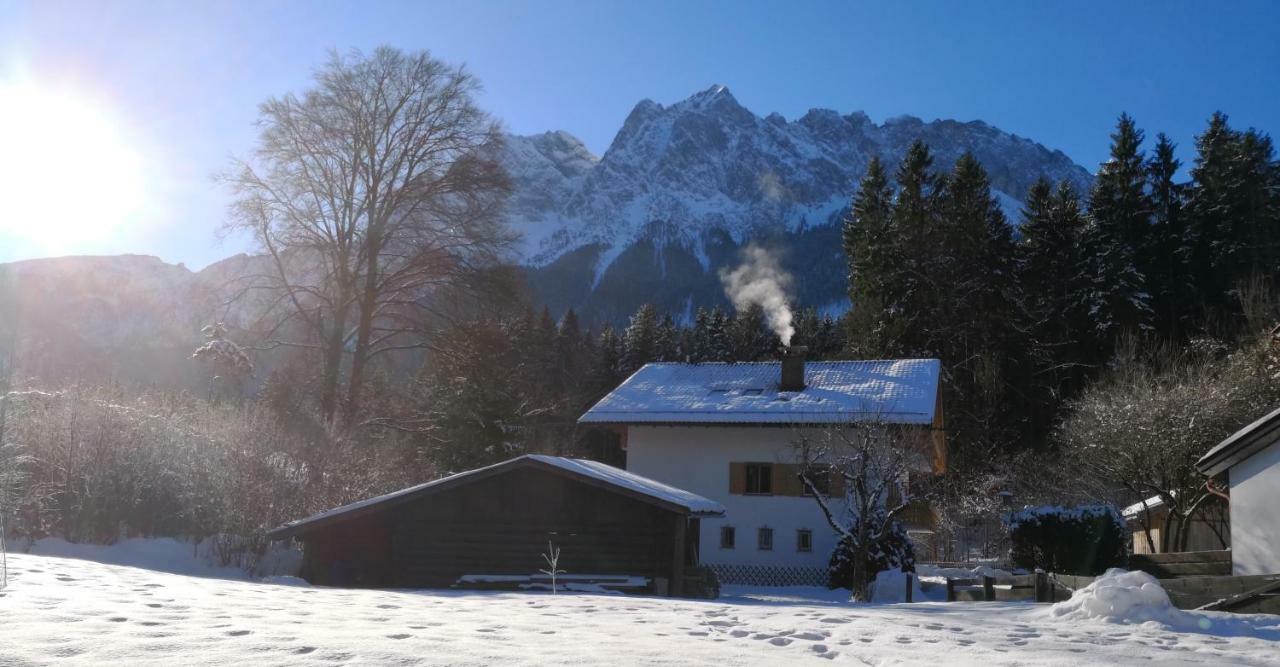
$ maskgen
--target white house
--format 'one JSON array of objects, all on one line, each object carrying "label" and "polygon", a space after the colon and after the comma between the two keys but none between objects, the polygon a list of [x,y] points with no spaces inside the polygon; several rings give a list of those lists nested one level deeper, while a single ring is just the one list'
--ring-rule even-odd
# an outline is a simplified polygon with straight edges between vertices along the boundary
[{"label": "white house", "polygon": [[[940,362],[930,359],[813,362],[806,364],[800,352],[778,363],[655,363],[644,366],[580,418],[581,423],[613,426],[620,432],[628,471],[716,500],[726,508],[726,516],[702,521],[700,537],[701,561],[715,568],[723,582],[761,585],[822,584],[836,537],[815,500],[797,482],[798,460],[794,444],[803,429],[826,429],[859,421],[912,425],[931,432],[928,472],[941,472],[947,461],[938,389]],[[912,506],[902,518],[917,543],[926,542],[936,522],[928,506]]]},{"label": "white house", "polygon": [[1280,408],[1235,433],[1204,455],[1197,463],[1197,469],[1210,478],[1219,478],[1224,472],[1228,479],[1232,561],[1234,575],[1280,574]]}]

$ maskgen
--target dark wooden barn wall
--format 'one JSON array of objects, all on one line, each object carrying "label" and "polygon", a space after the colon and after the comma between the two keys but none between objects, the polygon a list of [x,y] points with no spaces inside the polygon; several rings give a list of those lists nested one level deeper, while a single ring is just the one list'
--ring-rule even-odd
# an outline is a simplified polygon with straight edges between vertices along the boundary
[{"label": "dark wooden barn wall", "polygon": [[[550,540],[561,549],[559,568],[573,574],[623,574],[672,578],[678,526],[686,518],[632,498],[553,473],[527,468],[515,469],[311,533],[306,538],[307,577],[317,584],[428,587],[451,585],[463,574],[531,574],[546,566],[541,556]],[[686,561],[696,558],[696,550],[688,547]],[[347,581],[334,580],[334,573],[340,573]]]}]

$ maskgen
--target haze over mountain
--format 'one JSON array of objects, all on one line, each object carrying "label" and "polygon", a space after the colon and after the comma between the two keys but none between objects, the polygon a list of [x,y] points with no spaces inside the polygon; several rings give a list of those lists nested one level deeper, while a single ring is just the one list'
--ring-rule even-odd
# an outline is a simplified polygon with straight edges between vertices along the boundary
[{"label": "haze over mountain", "polygon": [[[623,324],[642,302],[686,316],[699,306],[728,305],[717,270],[738,263],[740,248],[752,241],[773,249],[794,276],[794,298],[801,304],[837,310],[845,306],[846,272],[838,224],[871,157],[878,156],[892,168],[915,138],[926,140],[935,154],[935,169],[946,171],[965,150],[973,153],[989,171],[995,192],[1013,219],[1028,188],[1040,176],[1072,182],[1083,194],[1092,178],[1062,153],[978,121],[923,120],[905,115],[876,125],[865,114],[816,109],[793,121],[774,114],[762,118],[741,106],[724,86],[713,86],[669,107],[645,99],[635,106],[604,155],[596,156],[567,131],[509,137],[505,161],[515,188],[507,206],[510,223],[526,236],[518,254],[536,296],[557,315],[574,306],[586,322]],[[92,368],[93,375],[173,381],[199,388],[202,374],[188,362],[204,324],[224,319],[234,326],[248,326],[255,306],[241,302],[230,308],[225,303],[245,276],[263,269],[254,258],[238,255],[196,272],[149,257],[127,255],[33,260],[6,265],[19,286],[18,297],[0,317],[20,318],[24,329],[24,367],[42,376],[71,378]]]},{"label": "haze over mountain", "polygon": [[701,305],[726,304],[716,271],[736,261],[739,247],[753,240],[776,248],[796,278],[796,299],[806,305],[839,308],[845,291],[845,268],[838,241],[840,220],[871,157],[878,156],[892,169],[917,137],[931,145],[937,170],[947,170],[963,152],[972,152],[987,169],[997,196],[1013,220],[1028,189],[1038,177],[1069,181],[1083,194],[1089,186],[1091,174],[1060,152],[982,123],[897,117],[877,125],[863,113],[814,109],[795,121],[773,114],[762,118],[741,106],[726,87],[716,85],[668,107],[645,99],[635,106],[604,155],[598,157],[564,131],[510,138],[506,165],[516,188],[509,205],[511,222],[527,236],[521,255],[539,297],[557,313],[572,305],[587,318],[621,322],[645,300],[681,314]]}]

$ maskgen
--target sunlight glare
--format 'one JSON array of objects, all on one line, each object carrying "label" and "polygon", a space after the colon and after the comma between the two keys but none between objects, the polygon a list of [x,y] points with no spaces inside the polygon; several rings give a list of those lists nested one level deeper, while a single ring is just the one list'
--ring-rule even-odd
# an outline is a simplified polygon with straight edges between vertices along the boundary
[{"label": "sunlight glare", "polygon": [[138,218],[146,202],[143,158],[105,108],[73,93],[29,84],[0,82],[0,236],[30,241],[51,251],[69,250],[82,242],[113,238]]}]

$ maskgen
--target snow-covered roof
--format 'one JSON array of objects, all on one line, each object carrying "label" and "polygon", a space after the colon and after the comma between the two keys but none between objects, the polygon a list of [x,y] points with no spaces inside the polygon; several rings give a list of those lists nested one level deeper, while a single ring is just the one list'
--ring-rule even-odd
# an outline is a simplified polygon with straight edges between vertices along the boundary
[{"label": "snow-covered roof", "polygon": [[780,392],[781,363],[652,363],[644,366],[581,417],[582,423],[838,423],[856,421],[879,421],[903,424],[930,424],[934,420],[941,363],[935,359],[806,362],[804,390],[797,392]]},{"label": "snow-covered roof", "polygon": [[1196,468],[1202,473],[1211,477],[1221,474],[1246,459],[1280,441],[1280,407],[1231,435],[1206,453],[1196,464]]},{"label": "snow-covered roof", "polygon": [[1136,503],[1124,508],[1121,512],[1123,516],[1126,520],[1131,520],[1136,518],[1144,511],[1148,509],[1156,510],[1164,505],[1164,501],[1162,497],[1157,495]]},{"label": "snow-covered roof", "polygon": [[531,454],[518,457],[496,464],[455,474],[425,483],[327,510],[308,517],[287,523],[268,532],[268,538],[281,539],[308,531],[338,520],[352,517],[405,502],[514,468],[532,466],[567,474],[587,482],[614,488],[635,497],[674,511],[703,516],[716,516],[724,513],[724,507],[719,503],[701,496],[597,461]]}]

